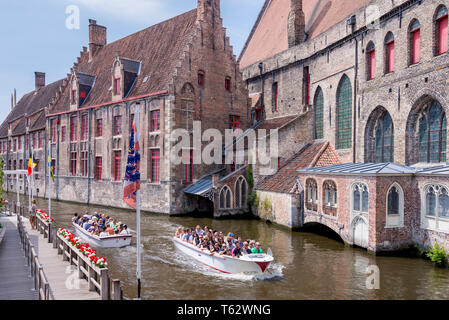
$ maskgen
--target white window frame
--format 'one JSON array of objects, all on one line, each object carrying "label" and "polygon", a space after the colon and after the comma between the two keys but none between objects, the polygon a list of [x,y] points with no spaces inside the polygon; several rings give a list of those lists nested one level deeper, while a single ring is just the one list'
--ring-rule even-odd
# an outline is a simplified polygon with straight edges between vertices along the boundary
[{"label": "white window frame", "polygon": [[[446,184],[439,182],[431,182],[424,185],[421,191],[421,228],[438,232],[449,233],[449,218],[439,217],[439,194],[442,189],[446,189],[449,196],[449,188]],[[436,212],[435,216],[431,216],[427,214],[426,198],[427,192],[430,187],[433,187],[434,189],[438,189],[436,195]]]},{"label": "white window frame", "polygon": [[[404,227],[404,193],[402,188],[399,183],[396,182],[391,185],[387,191],[386,196],[386,205],[385,209],[386,219],[386,223],[385,228],[397,228]],[[398,191],[399,195],[399,214],[389,214],[388,212],[389,204],[388,200],[390,191],[394,186]]]},{"label": "white window frame", "polygon": [[[365,221],[369,226],[369,209],[370,203],[369,198],[370,192],[369,188],[367,184],[363,182],[355,182],[351,184],[350,193],[350,203],[351,221],[351,225],[353,225],[354,221],[359,217],[365,220]],[[368,193],[368,211],[366,212],[362,211],[363,205],[363,192],[360,193],[360,211],[358,211],[354,210],[354,190],[357,185],[360,188],[366,188],[366,189]]]}]

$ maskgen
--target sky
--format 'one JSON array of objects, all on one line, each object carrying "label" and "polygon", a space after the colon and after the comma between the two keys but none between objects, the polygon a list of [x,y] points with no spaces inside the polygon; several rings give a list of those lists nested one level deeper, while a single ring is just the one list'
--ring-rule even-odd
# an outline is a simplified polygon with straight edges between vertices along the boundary
[{"label": "sky", "polygon": [[[38,0],[1,0],[3,5],[0,12],[0,124],[5,119],[11,108],[11,95],[16,87],[18,102],[24,94],[34,90],[34,71],[46,72],[46,85],[65,77],[76,60],[83,46],[88,47],[88,19],[96,19],[97,23],[107,27],[107,39],[109,43],[197,7],[197,0]],[[238,57],[242,49],[263,4],[264,0],[221,0],[221,16],[235,54]],[[78,11],[80,19],[76,19]]]}]

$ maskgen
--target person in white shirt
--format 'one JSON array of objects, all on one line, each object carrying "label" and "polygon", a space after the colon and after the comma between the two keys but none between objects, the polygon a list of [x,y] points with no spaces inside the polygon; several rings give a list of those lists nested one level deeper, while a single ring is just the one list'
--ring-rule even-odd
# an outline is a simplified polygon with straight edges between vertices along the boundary
[{"label": "person in white shirt", "polygon": [[127,229],[127,225],[123,225],[122,228],[122,230],[120,232],[121,235],[128,235],[130,234],[128,230]]}]

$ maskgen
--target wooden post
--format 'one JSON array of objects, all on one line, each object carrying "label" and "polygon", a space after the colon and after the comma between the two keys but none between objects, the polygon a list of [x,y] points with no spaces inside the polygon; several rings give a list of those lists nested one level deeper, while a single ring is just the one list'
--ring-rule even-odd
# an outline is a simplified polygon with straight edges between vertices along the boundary
[{"label": "wooden post", "polygon": [[65,242],[66,241],[63,241],[63,245],[62,256],[62,261],[66,261],[66,256],[65,252],[67,251],[66,248],[67,250],[67,246]]},{"label": "wooden post", "polygon": [[108,269],[102,269],[100,270],[100,274],[101,298],[103,300],[110,300],[110,285],[108,273]]},{"label": "wooden post", "polygon": [[52,238],[53,248],[57,248],[57,231],[55,226],[51,227],[53,228],[52,233]]},{"label": "wooden post", "polygon": [[63,252],[60,247],[60,245],[62,241],[59,237],[56,237],[57,252],[59,256],[62,252],[63,254]]},{"label": "wooden post", "polygon": [[49,300],[49,284],[47,281],[44,286],[44,291],[45,295],[44,300]]},{"label": "wooden post", "polygon": [[95,290],[95,286],[93,282],[90,280],[94,277],[95,273],[95,272],[88,264],[87,268],[88,266],[88,281],[89,291],[93,291]]},{"label": "wooden post", "polygon": [[122,300],[121,291],[120,280],[116,279],[114,279],[112,280],[113,286],[113,300]]},{"label": "wooden post", "polygon": [[77,256],[78,264],[78,278],[81,279],[83,278],[83,273],[81,269],[81,268],[83,261],[83,260],[80,255]]},{"label": "wooden post", "polygon": [[[43,271],[43,267],[41,265],[38,270],[37,279],[38,277],[38,284],[39,296],[40,300],[43,300],[41,296],[41,292],[40,289],[42,286],[42,280],[40,276],[41,272]],[[37,256],[36,259],[37,261]]]}]

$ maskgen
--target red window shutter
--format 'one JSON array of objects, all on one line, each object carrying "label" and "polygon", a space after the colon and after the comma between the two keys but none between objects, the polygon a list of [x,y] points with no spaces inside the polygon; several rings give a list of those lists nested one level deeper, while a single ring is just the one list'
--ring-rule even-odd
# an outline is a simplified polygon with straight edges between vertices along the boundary
[{"label": "red window shutter", "polygon": [[412,63],[415,64],[419,62],[420,60],[420,28],[412,33],[412,37],[413,41],[412,46]]},{"label": "red window shutter", "polygon": [[442,54],[447,52],[448,50],[448,16],[445,16],[438,20],[438,27],[439,37],[438,42],[439,40],[438,47],[438,54]]},{"label": "red window shutter", "polygon": [[150,172],[150,177],[151,183],[156,183],[160,182],[160,178],[159,174],[160,168],[160,150],[151,150]]},{"label": "red window shutter", "polygon": [[369,69],[369,80],[374,79],[375,75],[375,50],[373,50],[369,52],[369,58],[370,62]]},{"label": "red window shutter", "polygon": [[389,43],[388,44],[388,71],[389,73],[394,71],[394,66],[395,62],[394,57],[394,41]]},{"label": "red window shutter", "polygon": [[114,154],[114,179],[115,181],[119,181],[121,176],[121,151],[115,151]]},{"label": "red window shutter", "polygon": [[119,95],[121,91],[120,84],[121,84],[120,82],[120,78],[116,78],[114,84],[114,93],[115,95]]},{"label": "red window shutter", "polygon": [[95,175],[95,179],[98,181],[102,180],[102,157],[96,157],[96,164]]},{"label": "red window shutter", "polygon": [[86,92],[82,91],[80,93],[80,98],[86,98]]}]

